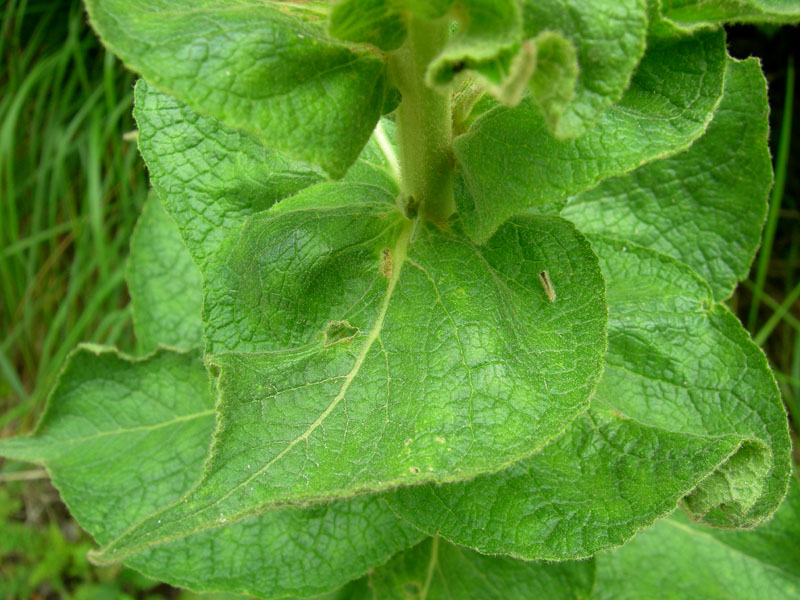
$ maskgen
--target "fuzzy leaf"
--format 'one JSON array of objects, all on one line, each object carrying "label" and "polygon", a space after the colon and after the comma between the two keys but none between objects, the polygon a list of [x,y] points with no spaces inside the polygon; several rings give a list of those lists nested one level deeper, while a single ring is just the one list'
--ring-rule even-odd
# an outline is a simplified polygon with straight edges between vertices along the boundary
[{"label": "fuzzy leaf", "polygon": [[384,50],[393,50],[401,47],[407,32],[402,7],[394,0],[341,0],[334,5],[330,15],[328,30],[332,36],[344,40],[372,44]]},{"label": "fuzzy leaf", "polygon": [[422,18],[429,19],[433,19],[444,16],[452,6],[455,0],[401,0],[412,13]]},{"label": "fuzzy leaf", "polygon": [[737,281],[746,277],[760,240],[772,178],[771,162],[767,145],[768,113],[765,82],[757,59],[741,62],[729,60],[724,97],[705,135],[688,150],[673,157],[648,164],[624,176],[607,180],[595,188],[571,198],[561,215],[571,220],[585,233],[596,233],[629,240],[672,256],[690,266],[711,285],[716,300],[722,300],[731,294]]},{"label": "fuzzy leaf", "polygon": [[680,513],[657,523],[653,529],[640,534],[621,549],[598,557],[598,584],[593,598],[600,600],[639,600],[643,598],[657,598],[667,600],[682,600],[686,598],[701,598],[709,600],[760,600],[766,598],[777,600],[791,600],[800,596],[800,546],[796,543],[800,536],[800,489],[794,477],[788,497],[773,519],[752,531],[727,531],[705,527],[692,522]]},{"label": "fuzzy leaf", "polygon": [[575,90],[580,70],[578,63],[576,50],[572,43],[557,32],[543,31],[531,42],[536,49],[536,64],[534,72],[528,84],[533,96],[551,127],[560,120],[563,113],[575,95]]},{"label": "fuzzy leaf", "polygon": [[765,358],[733,316],[722,305],[712,305],[709,288],[685,266],[655,251],[592,237],[608,285],[609,331],[605,370],[588,414],[575,421],[563,436],[535,455],[500,473],[462,483],[399,489],[390,500],[394,509],[428,534],[438,531],[445,539],[488,553],[503,553],[529,559],[563,559],[589,556],[602,549],[618,545],[669,512],[688,494],[687,503],[697,518],[722,526],[751,526],[771,516],[786,492],[790,449],[785,413]]},{"label": "fuzzy leaf", "polygon": [[322,24],[312,17],[302,19],[265,2],[212,0],[85,0],[91,21],[104,43],[132,69],[142,74],[149,82],[186,103],[197,113],[217,118],[230,128],[250,132],[266,146],[287,152],[290,156],[319,165],[333,177],[341,177],[366,143],[380,115],[388,89],[384,60],[368,50],[354,50],[327,37]]},{"label": "fuzzy leaf", "polygon": [[[79,523],[103,545],[148,514],[181,496],[201,473],[214,425],[214,400],[210,393],[206,371],[198,355],[160,351],[143,360],[130,361],[107,349],[86,347],[73,353],[48,403],[48,409],[32,437],[0,440],[0,455],[44,463],[68,507]],[[417,542],[421,537],[393,516],[377,498],[362,498],[304,509],[283,508],[236,522],[218,521],[213,528],[128,557],[125,563],[152,578],[195,589],[248,593],[263,597],[305,596],[330,590],[386,561],[390,555]]]},{"label": "fuzzy leaf", "polygon": [[800,4],[795,0],[662,0],[662,10],[664,15],[671,20],[685,26],[701,26],[709,24],[730,23],[760,23],[793,24],[800,22]]},{"label": "fuzzy leaf", "polygon": [[[441,52],[429,65],[426,78],[429,85],[449,87],[456,78],[460,79],[469,73],[478,76],[500,100],[515,105],[534,64],[519,55],[522,38],[522,26],[520,8],[517,0],[461,0],[456,3],[455,15],[458,20],[458,27],[452,38]],[[514,90],[505,90],[510,81]]]},{"label": "fuzzy leaf", "polygon": [[457,193],[456,198],[459,214],[469,235],[480,241],[487,239],[506,218],[529,207],[552,203],[557,206],[570,196],[592,187],[604,179],[626,173],[643,164],[681,151],[703,134],[720,100],[726,63],[723,32],[703,32],[690,37],[662,38],[650,46],[622,100],[604,113],[592,130],[572,141],[557,140],[550,135],[541,111],[529,98],[516,108],[498,107],[481,116],[467,133],[455,139],[454,147],[456,159],[468,193]]},{"label": "fuzzy leaf", "polygon": [[556,32],[571,43],[577,50],[577,68],[573,98],[559,110],[548,109],[548,95],[541,95],[536,86],[532,88],[534,98],[543,108],[549,126],[557,138],[574,138],[593,126],[603,112],[620,99],[629,84],[634,71],[645,50],[645,41],[648,25],[646,3],[642,0],[608,0],[589,2],[582,0],[522,0],[522,9],[525,38],[538,36],[545,32]]},{"label": "fuzzy leaf", "polygon": [[139,130],[139,147],[150,172],[150,178],[166,210],[177,222],[185,242],[198,264],[203,264],[216,250],[230,230],[240,225],[249,215],[272,206],[275,202],[324,179],[320,172],[300,163],[289,160],[280,153],[268,150],[253,136],[230,129],[211,117],[200,116],[185,104],[139,80],[135,90],[135,115]]},{"label": "fuzzy leaf", "polygon": [[146,353],[154,349],[159,344],[179,349],[187,350],[202,345],[202,282],[200,272],[183,242],[176,224],[163,209],[156,193],[151,191],[131,239],[131,251],[127,269],[127,280],[130,294],[134,325],[140,350]]},{"label": "fuzzy leaf", "polygon": [[[276,503],[309,501],[428,481],[447,481],[496,470],[542,447],[585,408],[599,374],[605,343],[605,309],[602,279],[587,242],[558,217],[524,217],[507,224],[483,249],[473,245],[456,228],[447,233],[421,224],[410,242],[411,223],[401,217],[391,196],[381,195],[371,186],[323,183],[249,219],[240,236],[223,247],[206,275],[206,333],[211,361],[220,372],[219,428],[204,479],[185,499],[146,520],[104,550],[104,558],[119,557],[150,543],[214,526],[221,515],[237,520]],[[339,332],[345,322],[352,332],[326,345],[331,326]],[[545,272],[558,297],[551,302],[541,280]]]},{"label": "fuzzy leaf", "polygon": [[[785,410],[764,354],[751,340],[734,315],[723,304],[714,304],[709,289],[688,268],[658,253],[618,242],[610,243],[592,238],[608,283],[613,325],[609,327],[609,344],[604,375],[596,395],[608,405],[642,423],[672,431],[711,436],[739,435],[751,440],[738,455],[715,474],[704,480],[686,500],[695,518],[719,526],[750,527],[770,517],[785,494],[790,468],[790,447]],[[690,274],[698,282],[690,286]]]},{"label": "fuzzy leaf", "polygon": [[[150,177],[166,209],[176,221],[183,237],[198,264],[202,265],[218,248],[230,231],[242,225],[249,215],[268,208],[278,201],[323,180],[322,173],[308,166],[288,159],[279,152],[267,150],[253,137],[227,128],[214,119],[197,115],[189,107],[140,80],[137,84],[135,94],[136,107],[134,112],[139,128],[139,146],[150,171]],[[391,194],[397,194],[397,184],[392,169],[374,136],[342,179],[373,185]],[[394,136],[394,125],[385,119],[382,124],[389,146]]]},{"label": "fuzzy leaf", "polygon": [[411,598],[422,598],[429,600],[527,600],[545,597],[549,600],[585,600],[591,595],[595,577],[595,561],[553,563],[525,562],[505,557],[494,557],[482,555],[468,549],[450,544],[438,538],[430,538],[420,544],[394,557],[388,564],[373,571],[358,583],[352,594],[352,600],[407,600]]}]

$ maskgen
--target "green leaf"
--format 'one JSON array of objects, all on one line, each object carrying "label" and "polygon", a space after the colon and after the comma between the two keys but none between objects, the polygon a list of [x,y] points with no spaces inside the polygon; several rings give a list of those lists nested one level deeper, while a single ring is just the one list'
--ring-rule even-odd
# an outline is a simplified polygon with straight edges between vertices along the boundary
[{"label": "green leaf", "polygon": [[[565,221],[556,217],[522,217],[504,226],[482,249],[475,246],[456,228],[447,232],[420,223],[411,241],[412,223],[401,217],[391,196],[379,195],[373,187],[341,184],[321,184],[250,218],[238,238],[227,242],[206,274],[206,333],[211,361],[220,372],[219,429],[204,478],[183,500],[147,519],[104,550],[103,558],[122,557],[144,545],[213,526],[221,514],[236,520],[277,503],[302,502],[384,489],[403,484],[454,480],[496,470],[539,449],[584,410],[598,378],[605,346],[606,311],[601,276],[588,243]],[[337,343],[326,345],[324,333],[334,324],[350,332]],[[557,295],[552,302],[543,284],[543,272]]]},{"label": "green leaf", "polygon": [[668,514],[699,481],[736,451],[741,442],[740,438],[712,439],[660,430],[640,424],[617,412],[594,407],[571,424],[564,435],[535,456],[515,464],[501,473],[439,487],[430,485],[399,489],[388,501],[394,510],[426,533],[438,532],[445,538],[489,554],[506,554],[527,560],[563,560],[589,557],[603,549],[620,545],[659,517]]},{"label": "green leaf", "polygon": [[272,206],[275,202],[323,179],[319,172],[303,164],[288,160],[282,154],[267,149],[253,136],[230,129],[215,119],[198,115],[185,104],[139,80],[135,90],[135,116],[139,130],[138,144],[149,170],[151,182],[157,191],[165,209],[176,221],[186,244],[197,262],[202,265],[216,250],[229,231],[240,225],[249,215]]},{"label": "green leaf", "polygon": [[720,526],[750,527],[770,517],[784,496],[790,471],[790,448],[785,410],[766,358],[725,305],[715,304],[705,283],[685,266],[657,252],[592,238],[593,247],[599,254],[607,283],[611,316],[609,322],[609,345],[604,374],[596,394],[605,404],[642,423],[672,431],[711,436],[737,435],[749,440],[740,453],[714,475],[705,479],[686,500],[696,519]]},{"label": "green leaf", "polygon": [[682,151],[703,134],[721,98],[726,61],[724,34],[720,32],[703,32],[690,37],[658,39],[650,46],[622,100],[603,114],[594,128],[575,140],[557,140],[549,134],[542,111],[529,99],[516,108],[498,107],[482,115],[467,133],[454,141],[456,159],[468,193],[456,193],[459,214],[469,235],[480,241],[487,239],[506,218],[529,207],[551,203],[558,206],[570,196],[592,187],[604,179],[626,173],[643,164]]},{"label": "green leaf", "polygon": [[155,349],[158,344],[185,350],[202,345],[202,282],[200,272],[183,242],[175,222],[164,211],[156,193],[151,191],[131,239],[131,251],[126,274],[131,300],[133,319],[139,347],[145,353]]},{"label": "green leaf", "polygon": [[460,0],[455,5],[454,13],[458,21],[458,26],[452,38],[430,64],[426,74],[426,82],[431,86],[450,87],[454,80],[461,79],[470,74],[477,76],[498,98],[512,105],[518,103],[525,84],[534,66],[531,58],[520,54],[522,38],[522,26],[520,8],[517,0]]},{"label": "green leaf", "polygon": [[[551,99],[554,94],[549,89],[543,95],[540,83],[532,85],[533,97],[543,108],[548,125],[557,138],[574,138],[589,129],[608,108],[619,100],[630,83],[634,71],[645,50],[645,42],[648,26],[646,1],[642,0],[608,0],[589,2],[582,0],[523,0],[522,9],[525,37],[529,38],[555,32],[577,50],[577,67],[571,87],[575,90],[566,99],[572,102],[554,105]],[[537,73],[541,68],[540,59],[537,63]],[[562,65],[560,77],[565,79]],[[562,91],[558,96],[567,97]],[[540,47],[539,56],[544,55]],[[569,65],[561,60],[560,64]]]},{"label": "green leaf", "polygon": [[150,83],[189,105],[195,112],[221,120],[226,126],[249,132],[267,146],[322,167],[331,177],[341,177],[366,143],[380,115],[388,87],[384,60],[367,49],[354,50],[327,37],[323,25],[311,14],[304,20],[264,2],[212,0],[85,0],[91,21],[104,43],[132,69],[142,74]]},{"label": "green leaf", "polygon": [[431,600],[529,600],[535,598],[546,598],[550,600],[584,600],[591,595],[595,577],[595,561],[553,563],[525,562],[505,557],[495,557],[482,555],[468,549],[450,544],[438,538],[430,538],[420,544],[394,557],[388,564],[373,571],[356,585],[351,600],[406,600],[416,598]]},{"label": "green leaf", "polygon": [[621,549],[598,557],[598,584],[593,598],[615,600],[650,598],[682,600],[686,598],[754,600],[765,599],[788,600],[800,597],[800,546],[796,543],[800,536],[800,487],[794,477],[789,495],[772,520],[751,531],[727,531],[696,525],[680,513],[658,523],[654,528],[639,535]]},{"label": "green leaf", "polygon": [[590,556],[602,549],[620,545],[637,532],[673,510],[683,496],[697,517],[718,525],[751,526],[769,517],[784,496],[788,477],[790,448],[785,414],[765,358],[733,316],[722,305],[713,305],[707,285],[685,266],[664,255],[621,242],[592,238],[607,284],[609,311],[608,350],[605,369],[588,414],[576,420],[562,436],[539,453],[499,473],[456,484],[399,489],[389,500],[396,511],[428,534],[438,531],[446,539],[490,554],[501,553],[528,559],[562,559]]},{"label": "green leaf", "polygon": [[399,48],[405,39],[407,33],[403,11],[396,0],[340,0],[334,6],[331,12],[328,28],[330,35],[339,39],[372,44],[384,50],[393,50]]},{"label": "green leaf", "polygon": [[[177,223],[183,237],[197,263],[201,265],[214,253],[230,231],[242,225],[249,215],[267,209],[274,203],[324,179],[319,171],[301,163],[289,160],[279,152],[267,150],[254,137],[227,128],[214,119],[197,115],[189,107],[140,80],[135,89],[135,115],[139,129],[139,147],[149,168],[151,181],[158,192],[164,206]],[[397,193],[396,176],[377,138],[384,139],[383,146],[388,153],[394,134],[394,124],[384,119],[379,135],[373,136],[342,180],[374,185],[393,194]]]},{"label": "green leaf", "polygon": [[701,26],[709,24],[730,23],[760,23],[793,24],[800,22],[800,6],[796,0],[662,0],[662,10],[664,15],[671,20],[685,26]]},{"label": "green leaf", "polygon": [[[129,360],[108,349],[87,346],[72,354],[48,402],[46,413],[32,437],[0,440],[0,456],[44,462],[72,515],[103,545],[164,504],[178,499],[201,473],[214,426],[214,401],[210,392],[206,371],[197,353],[178,353],[161,350],[144,360]],[[419,541],[420,537],[390,513],[377,498],[362,498],[303,509],[284,508],[235,522],[219,520],[213,528],[128,557],[126,563],[152,578],[195,589],[248,593],[264,597],[305,596],[330,590],[386,561],[390,555]]]},{"label": "green leaf", "polygon": [[628,240],[670,255],[688,265],[709,282],[717,301],[730,296],[737,281],[746,277],[760,240],[772,178],[771,163],[767,144],[768,112],[765,82],[757,59],[740,62],[729,59],[723,99],[705,135],[688,150],[673,157],[648,164],[624,176],[604,181],[597,187],[571,198],[561,215],[571,220],[585,233],[597,233]]}]

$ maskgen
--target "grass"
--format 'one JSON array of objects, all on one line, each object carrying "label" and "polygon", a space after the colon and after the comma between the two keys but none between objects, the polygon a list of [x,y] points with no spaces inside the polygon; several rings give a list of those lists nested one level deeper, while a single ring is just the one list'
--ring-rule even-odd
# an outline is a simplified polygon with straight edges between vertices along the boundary
[{"label": "grass", "polygon": [[0,232],[0,427],[28,431],[41,409],[47,392],[67,354],[81,340],[128,346],[133,336],[123,273],[128,238],[147,191],[146,177],[134,144],[122,140],[123,133],[134,128],[131,113],[133,76],[101,48],[86,23],[85,15],[79,1],[66,3],[37,0],[8,0],[3,10],[0,37]]},{"label": "grass", "polygon": [[[46,395],[68,353],[81,340],[131,346],[133,334],[123,271],[129,236],[147,192],[146,176],[134,144],[122,141],[122,134],[134,128],[131,112],[133,76],[101,48],[88,27],[80,1],[8,0],[0,8],[0,437],[30,431],[41,412]],[[124,568],[100,569],[89,565],[84,554],[93,544],[68,515],[57,494],[39,468],[5,462],[0,467],[0,598],[130,598],[158,591],[155,584]],[[152,598],[175,595],[172,589]]]},{"label": "grass", "polygon": [[[761,245],[749,279],[743,282],[732,301],[755,342],[765,350],[772,366],[793,427],[793,434],[797,443],[800,423],[800,185],[798,165],[800,129],[795,123],[799,105],[794,101],[796,84],[794,58],[790,51],[779,56],[783,64],[764,62],[770,86],[771,122],[773,134],[771,143],[774,160],[775,180],[770,197],[768,214]],[[774,43],[780,47],[782,39],[795,37],[799,31],[797,27],[781,30]],[[768,40],[770,36],[759,36]]]}]

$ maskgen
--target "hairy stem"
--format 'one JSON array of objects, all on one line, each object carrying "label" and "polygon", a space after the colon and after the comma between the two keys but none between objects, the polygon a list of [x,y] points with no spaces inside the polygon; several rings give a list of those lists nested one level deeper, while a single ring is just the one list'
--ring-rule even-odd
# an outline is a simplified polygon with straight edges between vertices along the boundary
[{"label": "hairy stem", "polygon": [[430,21],[412,18],[406,43],[389,57],[391,74],[403,97],[397,113],[399,156],[403,192],[410,196],[424,218],[443,225],[454,211],[453,181],[452,130],[450,99],[448,95],[427,86],[424,80],[426,67],[449,39],[449,23],[446,18]]}]

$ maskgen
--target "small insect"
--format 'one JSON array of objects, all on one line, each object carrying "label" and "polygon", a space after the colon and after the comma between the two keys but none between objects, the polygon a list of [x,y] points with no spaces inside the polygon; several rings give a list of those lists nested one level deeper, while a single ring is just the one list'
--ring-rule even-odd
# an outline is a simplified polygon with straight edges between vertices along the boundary
[{"label": "small insect", "polygon": [[556,293],[553,285],[550,279],[548,271],[545,270],[539,273],[540,282],[544,290],[547,297],[551,303],[556,301]]}]

